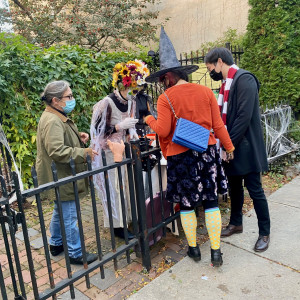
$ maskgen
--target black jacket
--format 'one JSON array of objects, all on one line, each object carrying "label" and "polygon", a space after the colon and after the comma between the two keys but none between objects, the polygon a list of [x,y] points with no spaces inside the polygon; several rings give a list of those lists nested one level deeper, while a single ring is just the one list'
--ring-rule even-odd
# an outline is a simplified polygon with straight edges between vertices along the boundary
[{"label": "black jacket", "polygon": [[258,172],[267,171],[268,167],[266,151],[263,136],[259,106],[259,99],[258,95],[259,89],[259,83],[256,77],[248,71],[241,69],[239,69],[236,74],[231,85],[228,100],[227,120],[226,123],[229,134],[235,148],[234,155],[234,159],[229,164],[225,164],[226,174],[230,176],[237,175],[244,175],[253,172]]}]

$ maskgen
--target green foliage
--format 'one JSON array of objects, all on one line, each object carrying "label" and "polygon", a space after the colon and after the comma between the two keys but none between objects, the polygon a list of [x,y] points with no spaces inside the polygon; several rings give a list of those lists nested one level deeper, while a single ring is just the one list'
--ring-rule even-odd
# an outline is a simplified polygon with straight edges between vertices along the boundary
[{"label": "green foliage", "polygon": [[284,174],[285,170],[289,167],[294,166],[298,163],[300,162],[300,151],[299,149],[288,154],[276,160],[269,164],[269,171],[271,175],[271,176],[279,178],[281,178],[282,174]]},{"label": "green foliage", "polygon": [[36,155],[36,134],[37,124],[45,106],[40,100],[40,96],[46,84],[53,80],[66,80],[71,84],[72,92],[76,99],[76,107],[71,116],[81,131],[89,132],[91,114],[93,105],[112,91],[111,83],[112,68],[118,62],[126,61],[137,58],[147,62],[149,58],[145,49],[141,49],[139,53],[131,52],[99,53],[76,46],[61,46],[42,49],[26,42],[22,37],[1,33],[0,38],[0,112],[3,127],[17,162],[21,163],[23,182],[30,183],[30,170]]},{"label": "green foliage", "polygon": [[293,120],[291,124],[290,128],[288,132],[288,137],[295,143],[300,143],[300,121],[294,120]]},{"label": "green foliage", "polygon": [[242,43],[244,36],[244,34],[238,34],[236,29],[229,28],[226,32],[224,32],[223,36],[213,42],[208,42],[201,45],[201,50],[205,52],[203,53],[206,53],[211,49],[215,47],[224,47],[226,43],[231,43],[229,44],[233,47],[239,47],[243,44]]},{"label": "green foliage", "polygon": [[[236,29],[229,28],[226,32],[224,32],[223,36],[216,40],[212,42],[208,42],[201,44],[200,48],[196,51],[199,53],[199,52],[203,54],[204,55],[211,49],[215,47],[224,47],[226,43],[231,43],[229,44],[233,47],[240,47],[242,44],[244,36],[244,34],[238,34]],[[196,53],[194,50],[193,52],[193,57]]]},{"label": "green foliage", "polygon": [[[71,45],[78,45],[99,51],[103,51],[119,49],[125,49],[129,42],[135,45],[142,42],[147,42],[155,38],[156,26],[152,25],[151,21],[156,19],[158,15],[158,11],[153,8],[153,4],[158,4],[160,0],[128,0],[124,1],[116,0],[90,0],[86,1],[78,0],[45,0],[41,1],[33,0],[10,0],[10,11],[8,8],[0,9],[0,24],[6,22],[13,22],[15,32],[23,36],[32,43],[46,48],[52,45],[60,43]],[[150,5],[153,9],[148,9]]]},{"label": "green foliage", "polygon": [[260,97],[262,107],[272,107],[282,102],[287,103],[292,106],[294,112],[300,112],[300,84],[299,80],[300,76],[299,61],[300,34],[299,25],[299,8],[298,1],[294,0],[270,1],[272,0],[249,0],[249,3],[252,7],[249,12],[249,21],[244,42],[244,46],[245,52],[242,57],[242,67],[251,71],[257,76],[261,84]]}]

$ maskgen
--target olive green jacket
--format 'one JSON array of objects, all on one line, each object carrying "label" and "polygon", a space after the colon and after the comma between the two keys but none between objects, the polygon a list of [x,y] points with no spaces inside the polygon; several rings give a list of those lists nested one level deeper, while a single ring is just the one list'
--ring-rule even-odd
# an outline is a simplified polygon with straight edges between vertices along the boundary
[{"label": "olive green jacket", "polygon": [[[51,166],[52,161],[55,162],[59,179],[72,175],[71,168],[69,164],[71,156],[74,160],[76,168],[76,173],[78,173],[86,170],[86,158],[87,154],[91,155],[92,149],[88,148],[84,148],[84,145],[81,141],[77,126],[70,119],[49,106],[47,106],[41,117],[38,125],[37,136],[37,150],[36,169],[38,177],[38,181],[39,185],[53,181]],[[61,200],[64,201],[75,200],[74,192],[72,183],[69,183],[60,187],[59,189]],[[82,179],[82,180],[77,181],[79,196],[80,198],[86,195],[88,185],[87,180]],[[54,190],[43,193],[43,197],[54,198]]]}]

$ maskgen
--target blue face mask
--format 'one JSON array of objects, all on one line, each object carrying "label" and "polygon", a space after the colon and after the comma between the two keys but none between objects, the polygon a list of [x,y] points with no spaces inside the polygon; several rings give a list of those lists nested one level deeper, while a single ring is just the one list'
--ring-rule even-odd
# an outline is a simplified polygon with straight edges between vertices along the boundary
[{"label": "blue face mask", "polygon": [[66,104],[66,106],[64,107],[62,107],[64,112],[65,113],[67,114],[71,112],[75,107],[76,103],[75,99],[70,100],[65,102]]}]

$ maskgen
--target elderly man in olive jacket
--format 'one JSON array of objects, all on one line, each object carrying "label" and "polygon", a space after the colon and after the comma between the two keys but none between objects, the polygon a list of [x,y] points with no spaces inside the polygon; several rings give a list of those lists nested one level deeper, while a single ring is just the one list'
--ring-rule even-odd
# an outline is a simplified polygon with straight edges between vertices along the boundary
[{"label": "elderly man in olive jacket", "polygon": [[[89,137],[88,133],[79,133],[77,127],[67,115],[72,111],[76,103],[68,83],[64,81],[55,81],[48,84],[45,89],[42,98],[46,105],[45,111],[43,112],[38,125],[37,136],[37,151],[36,168],[39,185],[53,181],[53,176],[51,168],[52,161],[56,166],[58,179],[72,175],[70,164],[70,158],[74,159],[76,172],[78,173],[86,170],[86,158],[88,153],[92,157],[98,153],[90,148],[84,148],[84,144],[88,141]],[[54,257],[67,249],[64,249],[59,216],[58,201],[60,202],[64,224],[70,262],[74,264],[84,264],[78,226],[74,191],[72,182],[59,187],[59,199],[55,199],[53,191],[42,196],[49,196],[56,200],[54,204],[54,208],[50,226],[51,237],[49,241],[50,245],[50,252]],[[77,181],[79,199],[85,196],[87,192],[88,186],[87,180],[82,179]],[[87,253],[87,262],[89,263],[97,259],[96,255],[91,253]]]},{"label": "elderly man in olive jacket", "polygon": [[223,80],[218,101],[222,113],[222,117],[234,146],[235,146],[234,159],[224,164],[229,183],[229,188],[231,203],[231,215],[229,225],[220,233],[223,238],[243,231],[242,218],[242,209],[244,201],[244,196],[243,181],[249,192],[249,194],[253,201],[258,220],[259,236],[254,248],[255,251],[260,252],[264,251],[268,248],[270,240],[270,221],[268,205],[261,182],[261,172],[267,171],[268,167],[266,151],[265,149],[259,109],[259,83],[256,77],[248,71],[238,68],[234,63],[231,52],[225,48],[214,48],[205,56],[205,62],[208,70],[213,80]]}]

